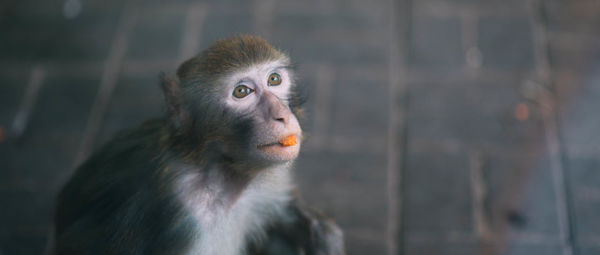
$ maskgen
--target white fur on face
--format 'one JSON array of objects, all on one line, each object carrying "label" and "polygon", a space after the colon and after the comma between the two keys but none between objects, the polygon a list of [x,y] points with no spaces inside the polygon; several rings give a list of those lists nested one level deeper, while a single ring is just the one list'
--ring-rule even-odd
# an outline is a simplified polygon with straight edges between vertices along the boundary
[{"label": "white fur on face", "polygon": [[[196,238],[187,254],[194,255],[242,255],[248,242],[259,242],[265,235],[265,226],[274,219],[283,217],[285,208],[291,198],[290,192],[292,188],[290,169],[292,163],[288,163],[264,170],[255,177],[235,201],[226,201],[223,196],[225,184],[221,172],[217,169],[210,170],[203,176],[198,172],[189,173],[181,177],[178,184],[181,188],[178,195],[185,208],[197,222]],[[201,178],[210,178],[205,182],[211,185],[199,187],[191,183],[199,182]]]},{"label": "white fur on face", "polygon": [[[249,109],[254,109],[262,94],[268,91],[272,93],[282,100],[287,100],[289,97],[293,78],[290,72],[288,71],[286,62],[279,60],[281,61],[273,61],[254,65],[250,67],[234,73],[227,78],[223,80],[225,86],[223,98],[226,98],[225,103],[228,108],[233,109],[237,112],[243,113],[248,112]],[[232,93],[238,85],[244,85],[254,90],[254,92],[243,98],[235,98]],[[269,86],[267,82],[270,74],[275,73],[280,75],[282,82],[276,86]]]}]

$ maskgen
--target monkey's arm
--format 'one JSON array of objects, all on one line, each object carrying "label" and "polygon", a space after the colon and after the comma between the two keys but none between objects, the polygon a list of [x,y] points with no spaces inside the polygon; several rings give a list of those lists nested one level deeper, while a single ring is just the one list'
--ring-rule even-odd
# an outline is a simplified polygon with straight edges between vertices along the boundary
[{"label": "monkey's arm", "polygon": [[341,255],[345,254],[343,233],[341,230],[333,220],[328,218],[318,211],[314,209],[296,202],[294,206],[299,218],[296,227],[306,228],[307,235],[304,249],[307,254],[330,255]]},{"label": "monkey's arm", "polygon": [[249,250],[249,254],[256,255],[287,254],[324,255],[345,255],[343,233],[336,223],[319,212],[305,205],[299,201],[293,201],[289,207],[289,216],[271,227],[267,233],[267,239],[262,247]]}]

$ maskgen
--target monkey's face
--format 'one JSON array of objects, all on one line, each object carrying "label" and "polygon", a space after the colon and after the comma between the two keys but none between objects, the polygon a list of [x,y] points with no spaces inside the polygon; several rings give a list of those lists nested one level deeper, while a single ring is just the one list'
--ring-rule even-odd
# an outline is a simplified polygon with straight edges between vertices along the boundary
[{"label": "monkey's face", "polygon": [[220,97],[225,98],[224,105],[227,111],[235,116],[233,121],[241,127],[236,134],[232,134],[238,142],[228,150],[242,156],[247,159],[257,162],[269,162],[273,163],[290,161],[296,158],[299,152],[302,135],[302,131],[297,118],[291,110],[289,104],[292,95],[293,75],[285,61],[271,61],[266,63],[256,64],[233,73],[224,79]]}]

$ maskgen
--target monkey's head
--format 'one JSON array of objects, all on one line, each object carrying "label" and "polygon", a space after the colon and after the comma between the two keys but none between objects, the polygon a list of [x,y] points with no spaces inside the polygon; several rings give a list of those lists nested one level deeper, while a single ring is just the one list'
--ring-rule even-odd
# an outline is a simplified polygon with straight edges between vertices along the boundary
[{"label": "monkey's head", "polygon": [[164,78],[163,85],[169,114],[173,129],[172,133],[177,143],[191,152],[195,150],[215,150],[233,162],[259,166],[284,163],[295,159],[299,153],[302,131],[296,116],[300,105],[289,58],[262,39],[254,36],[236,36],[218,41],[198,55],[184,62],[178,69],[176,78]]}]

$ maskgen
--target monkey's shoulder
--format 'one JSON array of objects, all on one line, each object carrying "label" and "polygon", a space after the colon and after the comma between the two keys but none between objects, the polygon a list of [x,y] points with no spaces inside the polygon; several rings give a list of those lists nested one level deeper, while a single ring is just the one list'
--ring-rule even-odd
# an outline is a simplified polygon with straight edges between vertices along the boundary
[{"label": "monkey's shoulder", "polygon": [[[157,183],[156,176],[161,167],[160,157],[162,152],[160,141],[164,124],[161,120],[153,120],[145,123],[138,127],[120,132],[112,139],[105,144],[80,166],[59,193],[55,218],[57,239],[68,247],[57,247],[62,251],[72,251],[76,255],[80,251],[89,251],[90,247],[98,249],[93,254],[110,254],[114,253],[127,254],[171,254],[163,251],[186,245],[186,238],[164,241],[175,235],[188,236],[180,233],[188,231],[183,225],[189,225],[194,223],[178,221],[173,216],[180,214],[181,208],[170,199],[169,194],[161,190],[162,186]],[[151,238],[138,238],[142,236]]]},{"label": "monkey's shoulder", "polygon": [[80,165],[65,187],[69,189],[69,184],[75,182],[82,186],[88,179],[96,183],[104,179],[108,182],[114,182],[116,179],[125,180],[130,178],[139,177],[131,175],[143,175],[147,174],[149,170],[156,167],[160,151],[160,137],[162,132],[163,120],[150,120],[135,128],[127,129],[119,132],[90,156],[87,160]]},{"label": "monkey's shoulder", "polygon": [[154,172],[159,167],[157,158],[159,153],[158,142],[160,131],[160,121],[149,121],[134,129],[122,131],[105,144],[80,166],[71,177],[60,192],[58,198],[57,220],[61,223],[68,224],[75,219],[91,213],[111,213],[140,194],[153,191],[148,187]]}]

